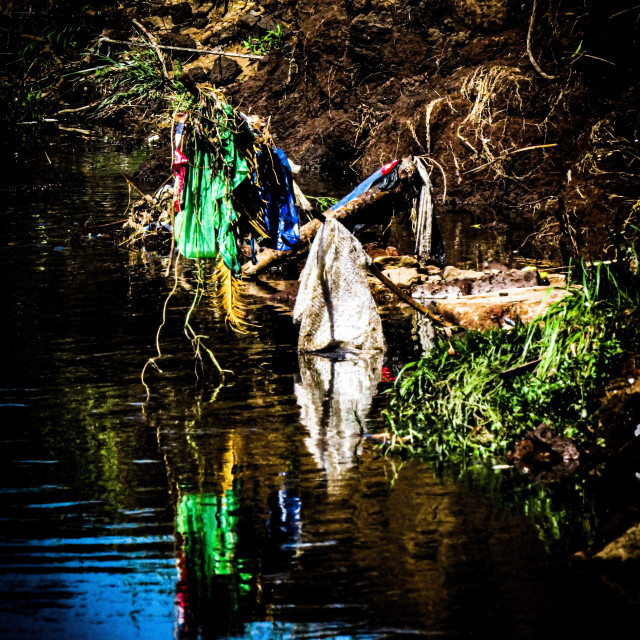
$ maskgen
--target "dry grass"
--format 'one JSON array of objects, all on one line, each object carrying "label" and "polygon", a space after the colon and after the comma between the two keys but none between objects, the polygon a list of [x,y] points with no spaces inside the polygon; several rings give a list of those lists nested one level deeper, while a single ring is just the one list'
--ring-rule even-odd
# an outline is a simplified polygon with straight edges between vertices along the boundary
[{"label": "dry grass", "polygon": [[470,106],[468,113],[459,125],[456,134],[461,143],[473,152],[475,162],[493,163],[493,168],[498,175],[504,175],[502,157],[518,145],[506,138],[506,127],[511,112],[522,113],[522,101],[520,90],[522,84],[530,81],[518,68],[497,65],[492,67],[479,67],[474,73],[463,80],[460,90],[463,97]]},{"label": "dry grass", "polygon": [[218,308],[224,311],[227,325],[236,332],[246,334],[251,333],[251,325],[247,320],[247,305],[245,295],[245,285],[225,263],[221,256],[219,256],[209,282],[208,292],[214,299]]}]

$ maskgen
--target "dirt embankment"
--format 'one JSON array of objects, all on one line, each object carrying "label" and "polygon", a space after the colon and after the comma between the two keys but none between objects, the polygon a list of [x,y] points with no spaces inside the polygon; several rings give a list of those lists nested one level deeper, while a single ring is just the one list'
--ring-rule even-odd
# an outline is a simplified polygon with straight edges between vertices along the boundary
[{"label": "dirt embankment", "polygon": [[611,232],[630,232],[627,222],[639,200],[637,156],[639,151],[638,29],[627,4],[545,0],[524,3],[501,0],[443,0],[395,2],[390,0],[304,0],[245,5],[231,3],[226,17],[223,6],[210,10],[202,45],[225,48],[283,25],[283,48],[270,54],[265,64],[254,63],[226,90],[232,100],[247,110],[271,117],[272,133],[289,154],[307,170],[324,174],[353,169],[362,177],[389,160],[411,154],[429,157],[436,188],[446,209],[491,210],[502,223],[533,215],[538,219],[540,232],[534,240],[541,255],[566,258],[586,250],[601,256],[615,243]]},{"label": "dirt embankment", "polygon": [[[324,173],[352,168],[362,177],[391,159],[411,154],[428,156],[439,196],[445,200],[441,209],[492,210],[500,222],[515,222],[527,215],[539,221],[538,252],[566,259],[586,250],[602,258],[615,243],[614,233],[628,233],[640,196],[638,185],[639,118],[638,10],[628,12],[628,4],[547,0],[534,2],[451,0],[393,2],[389,0],[310,0],[249,6],[239,21],[252,21],[261,12],[254,29],[269,21],[286,26],[286,44],[247,78],[228,87],[228,95],[245,108],[272,117],[272,131],[288,153],[306,168]],[[222,27],[208,38],[210,44],[229,47],[228,28]]]},{"label": "dirt embankment", "polygon": [[[492,211],[498,223],[516,223],[526,217],[538,223],[538,233],[530,239],[540,257],[567,258],[586,253],[613,258],[615,244],[633,244],[640,200],[638,161],[640,154],[639,75],[640,9],[622,0],[605,3],[594,0],[274,0],[252,3],[241,0],[218,0],[214,2],[159,0],[113,3],[33,0],[31,14],[4,0],[3,22],[23,26],[38,12],[52,16],[63,10],[86,23],[85,33],[126,40],[137,30],[132,20],[138,20],[164,45],[249,53],[246,42],[252,41],[255,54],[272,48],[264,61],[226,58],[174,50],[169,55],[182,62],[186,82],[207,83],[223,88],[229,99],[245,111],[271,118],[271,131],[280,145],[310,175],[324,176],[353,170],[361,178],[391,159],[412,154],[426,157],[442,211]],[[62,109],[82,107],[90,97],[65,78],[58,87],[62,102],[45,114],[77,120],[84,112],[56,115]]]}]

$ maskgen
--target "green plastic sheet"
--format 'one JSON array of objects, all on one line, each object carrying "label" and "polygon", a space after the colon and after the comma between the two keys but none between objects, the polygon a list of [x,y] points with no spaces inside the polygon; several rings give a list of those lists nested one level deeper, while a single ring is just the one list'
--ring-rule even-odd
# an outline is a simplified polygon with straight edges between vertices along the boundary
[{"label": "green plastic sheet", "polygon": [[219,141],[216,158],[209,149],[195,148],[186,152],[189,159],[182,196],[180,211],[176,217],[174,233],[178,249],[186,258],[217,258],[220,254],[227,266],[236,273],[240,272],[236,237],[234,232],[238,214],[234,209],[231,199],[231,192],[250,174],[247,162],[238,152],[233,140],[233,132],[229,124],[233,122],[233,113],[231,107],[225,105],[215,128],[209,133]]}]

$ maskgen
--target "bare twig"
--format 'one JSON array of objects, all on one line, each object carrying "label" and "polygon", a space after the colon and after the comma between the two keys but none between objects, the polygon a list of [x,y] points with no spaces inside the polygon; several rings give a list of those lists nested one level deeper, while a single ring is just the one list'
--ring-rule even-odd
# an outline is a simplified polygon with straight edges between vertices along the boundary
[{"label": "bare twig", "polygon": [[122,174],[127,183],[137,191],[143,198],[149,202],[153,202],[152,198],[148,195],[144,193],[124,174]]},{"label": "bare twig", "polygon": [[90,136],[92,133],[92,131],[73,127],[67,127],[62,125],[58,125],[58,128],[63,131],[78,133],[83,135]]},{"label": "bare twig", "polygon": [[[231,57],[258,60],[262,60],[264,56],[249,54],[245,54],[226,52],[218,50],[199,49],[180,47],[165,45],[156,45],[158,49],[165,50],[174,50],[194,53],[211,55],[216,55],[226,57]],[[96,46],[103,42],[126,45],[132,47],[143,47],[147,45],[146,44],[127,41],[116,40],[105,37],[102,37],[97,41]]]},{"label": "bare twig", "polygon": [[548,144],[531,146],[518,149],[512,151],[508,151],[501,155],[494,158],[490,161],[484,164],[469,170],[463,172],[463,175],[476,172],[481,170],[500,160],[504,159],[512,155],[523,152],[528,151],[544,148],[554,147],[557,146],[557,143],[552,143]]},{"label": "bare twig", "polygon": [[614,14],[609,17],[610,19],[618,16],[623,14],[640,8],[640,4],[633,7],[626,9]]},{"label": "bare twig", "polygon": [[56,115],[60,115],[69,113],[73,113],[83,111],[99,105],[103,101],[97,101],[90,104],[81,107],[75,108],[64,109],[57,112],[56,111]]}]

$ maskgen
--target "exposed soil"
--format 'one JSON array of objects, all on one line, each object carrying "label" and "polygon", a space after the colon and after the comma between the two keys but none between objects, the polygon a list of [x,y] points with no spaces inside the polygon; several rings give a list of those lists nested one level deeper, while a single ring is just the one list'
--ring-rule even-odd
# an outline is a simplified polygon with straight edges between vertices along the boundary
[{"label": "exposed soil", "polygon": [[[269,31],[282,33],[278,48],[260,61],[172,51],[170,55],[182,64],[184,82],[222,86],[229,100],[244,111],[271,118],[271,131],[278,143],[303,170],[302,182],[325,181],[328,176],[351,174],[351,181],[365,176],[387,161],[408,155],[426,155],[440,201],[438,212],[491,210],[497,222],[514,226],[526,219],[538,230],[529,240],[529,254],[560,260],[587,254],[602,258],[615,257],[617,244],[633,236],[640,198],[637,160],[640,151],[639,10],[623,0],[602,3],[591,0],[540,0],[532,17],[533,1],[495,0],[291,0],[285,2],[124,0],[120,3],[34,0],[25,6],[6,0],[0,3],[2,24],[10,35],[8,50],[26,42],[24,34],[41,36],[52,19],[60,25],[83,24],[78,40],[94,43],[99,35],[125,40],[135,34],[137,19],[164,45],[247,53],[246,40],[261,41]],[[58,113],[87,105],[92,97],[86,86],[63,77],[44,99],[45,115],[78,123],[90,112]],[[46,36],[54,75],[79,52],[71,47],[62,53],[51,36]],[[153,103],[134,113],[133,122],[155,128]],[[11,85],[9,67],[4,83]]]}]

